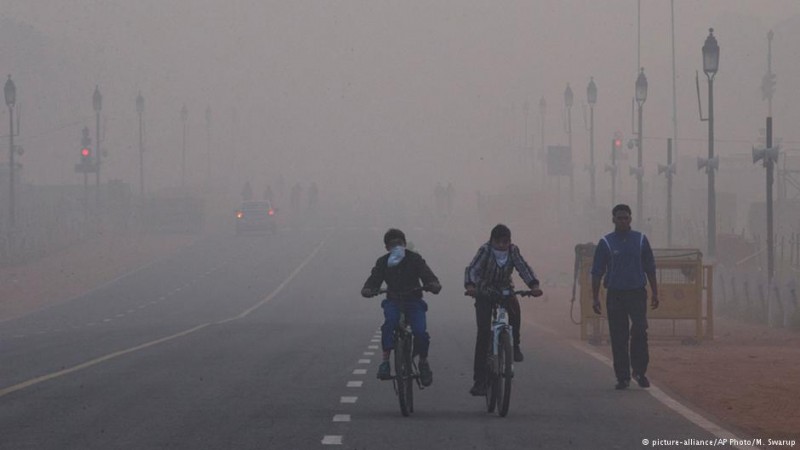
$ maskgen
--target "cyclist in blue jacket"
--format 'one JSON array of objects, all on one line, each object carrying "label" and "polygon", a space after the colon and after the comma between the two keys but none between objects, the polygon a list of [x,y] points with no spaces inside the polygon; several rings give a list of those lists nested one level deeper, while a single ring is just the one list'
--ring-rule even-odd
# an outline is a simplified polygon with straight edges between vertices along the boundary
[{"label": "cyclist in blue jacket", "polygon": [[427,304],[422,298],[422,291],[426,290],[437,295],[442,288],[439,280],[419,254],[406,248],[406,236],[401,230],[392,228],[384,234],[384,244],[388,253],[378,258],[361,291],[361,296],[368,297],[376,296],[383,282],[387,285],[387,298],[381,302],[385,320],[381,328],[383,357],[376,376],[380,379],[391,379],[389,356],[394,347],[393,332],[399,322],[401,311],[404,311],[411,326],[414,342],[414,351],[418,358],[421,385],[428,386],[432,383],[432,372],[427,359],[429,348],[430,338],[426,328],[426,318]]}]

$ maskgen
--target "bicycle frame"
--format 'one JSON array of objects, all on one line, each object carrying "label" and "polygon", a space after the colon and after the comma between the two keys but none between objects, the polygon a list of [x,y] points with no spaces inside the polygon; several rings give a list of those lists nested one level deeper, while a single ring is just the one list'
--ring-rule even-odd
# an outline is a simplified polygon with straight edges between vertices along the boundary
[{"label": "bicycle frame", "polygon": [[532,291],[513,291],[510,287],[498,291],[494,289],[487,291],[492,303],[492,318],[489,351],[487,355],[488,385],[486,399],[488,412],[494,412],[495,408],[501,417],[505,417],[509,410],[512,380],[514,376],[512,343],[513,339],[513,328],[509,322],[508,312],[506,308],[506,302],[517,294],[524,296],[532,295]]},{"label": "bicycle frame", "polygon": [[491,343],[491,349],[492,355],[498,355],[499,340],[499,336],[502,331],[505,330],[512,336],[513,327],[509,324],[508,313],[506,309],[499,301],[493,308],[492,321],[491,330],[492,328]]}]

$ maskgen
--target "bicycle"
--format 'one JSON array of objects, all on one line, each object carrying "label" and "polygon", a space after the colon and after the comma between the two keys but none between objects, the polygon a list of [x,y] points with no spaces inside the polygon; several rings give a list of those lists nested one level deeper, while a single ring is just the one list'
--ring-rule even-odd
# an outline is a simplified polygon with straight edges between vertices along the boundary
[{"label": "bicycle", "polygon": [[[406,320],[405,310],[401,310],[400,319],[397,326],[393,332],[394,346],[394,367],[395,375],[391,377],[395,393],[398,397],[401,412],[403,416],[407,417],[414,411],[413,386],[415,382],[420,390],[425,389],[420,380],[420,375],[416,364],[413,359],[413,335],[410,324]],[[426,288],[418,288],[405,292],[391,292],[396,295],[403,295],[422,291]],[[388,289],[380,289],[374,295],[389,294]]]},{"label": "bicycle", "polygon": [[523,290],[513,291],[507,288],[500,290],[484,286],[480,291],[480,295],[490,299],[492,308],[492,318],[489,351],[487,355],[487,387],[486,398],[487,410],[490,414],[496,410],[501,417],[505,417],[509,411],[512,379],[514,375],[513,366],[513,341],[512,327],[509,323],[508,314],[505,305],[514,295],[527,296],[540,296],[542,291]]}]

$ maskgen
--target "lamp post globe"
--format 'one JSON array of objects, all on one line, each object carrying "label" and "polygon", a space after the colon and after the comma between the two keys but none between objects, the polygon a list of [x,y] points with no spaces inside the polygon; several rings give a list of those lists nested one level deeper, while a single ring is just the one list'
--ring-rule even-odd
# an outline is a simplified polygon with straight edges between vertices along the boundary
[{"label": "lamp post globe", "polygon": [[11,75],[9,75],[6,84],[5,82],[4,90],[5,102],[9,108],[14,107],[16,100],[16,88],[14,83],[11,78]]},{"label": "lamp post globe", "polygon": [[635,83],[635,99],[637,103],[640,107],[643,105],[647,98],[648,88],[648,83],[642,67]]},{"label": "lamp post globe", "polygon": [[102,108],[102,96],[99,90],[99,86],[96,86],[96,88],[93,94],[93,107],[95,112],[100,112]]},{"label": "lamp post globe", "polygon": [[136,110],[138,114],[142,114],[144,111],[144,99],[141,93],[142,92],[139,92],[136,98]]},{"label": "lamp post globe", "polygon": [[573,92],[569,84],[570,83],[568,83],[564,93],[564,97],[565,105],[567,108],[571,108],[573,105]]},{"label": "lamp post globe", "polygon": [[708,78],[712,80],[718,70],[720,51],[717,41],[713,33],[713,28],[709,28],[709,33],[702,48],[703,62],[703,69]]}]

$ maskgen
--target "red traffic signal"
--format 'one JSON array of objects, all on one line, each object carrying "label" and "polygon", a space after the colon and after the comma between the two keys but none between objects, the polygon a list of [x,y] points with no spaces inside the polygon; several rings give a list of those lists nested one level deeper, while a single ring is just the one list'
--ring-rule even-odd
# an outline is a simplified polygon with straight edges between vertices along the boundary
[{"label": "red traffic signal", "polygon": [[618,138],[614,139],[614,147],[616,150],[620,150],[622,147],[622,140]]},{"label": "red traffic signal", "polygon": [[81,155],[83,158],[87,158],[91,156],[91,152],[89,148],[85,147],[81,149]]}]

